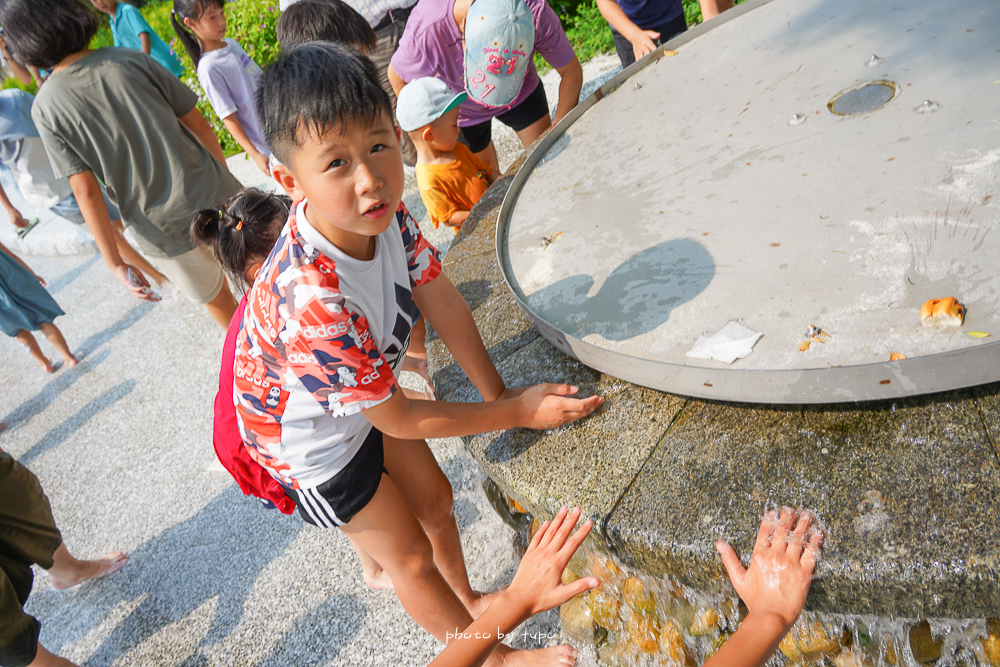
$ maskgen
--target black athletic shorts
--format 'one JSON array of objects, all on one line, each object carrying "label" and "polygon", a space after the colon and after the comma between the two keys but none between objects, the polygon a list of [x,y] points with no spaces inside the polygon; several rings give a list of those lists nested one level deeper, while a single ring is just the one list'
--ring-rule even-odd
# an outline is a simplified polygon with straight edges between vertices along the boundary
[{"label": "black athletic shorts", "polygon": [[372,500],[379,486],[384,469],[384,453],[382,433],[373,426],[361,447],[345,468],[332,478],[314,488],[305,490],[284,489],[287,496],[294,501],[303,520],[319,527],[335,527],[345,525]]},{"label": "black athletic shorts", "polygon": [[[495,117],[516,132],[523,130],[549,114],[548,102],[543,85],[539,82],[534,91],[517,106]],[[486,121],[478,124],[461,128],[460,141],[469,147],[473,153],[477,153],[487,148],[491,140],[491,121]]]}]

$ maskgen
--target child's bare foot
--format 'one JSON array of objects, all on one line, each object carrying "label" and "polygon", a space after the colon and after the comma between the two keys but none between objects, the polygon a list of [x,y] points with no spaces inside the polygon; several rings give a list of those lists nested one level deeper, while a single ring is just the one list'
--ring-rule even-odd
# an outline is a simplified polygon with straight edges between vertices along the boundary
[{"label": "child's bare foot", "polygon": [[51,585],[58,590],[68,589],[90,579],[103,577],[118,571],[127,563],[128,556],[122,552],[112,552],[99,559],[91,560],[79,560],[72,557],[65,549],[65,545],[60,545],[54,558],[55,563],[49,571]]},{"label": "child's bare foot", "polygon": [[491,657],[485,664],[491,667],[571,667],[576,663],[577,651],[570,645],[560,645],[541,649],[521,650],[514,650],[502,645],[496,649]]},{"label": "child's bare foot", "polygon": [[64,362],[68,368],[74,367],[78,365],[79,361],[75,356],[71,355],[64,357]]}]

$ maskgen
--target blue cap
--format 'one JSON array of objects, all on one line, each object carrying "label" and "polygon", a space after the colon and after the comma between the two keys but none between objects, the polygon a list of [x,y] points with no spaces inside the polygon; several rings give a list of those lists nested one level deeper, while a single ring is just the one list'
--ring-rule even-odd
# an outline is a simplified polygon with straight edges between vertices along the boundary
[{"label": "blue cap", "polygon": [[471,6],[465,22],[465,88],[470,99],[489,108],[507,107],[517,99],[534,49],[534,19],[530,10],[523,0],[475,0]]},{"label": "blue cap", "polygon": [[454,93],[445,82],[433,77],[419,77],[403,87],[397,99],[396,114],[401,130],[411,132],[431,123],[459,105],[467,98],[466,92]]}]

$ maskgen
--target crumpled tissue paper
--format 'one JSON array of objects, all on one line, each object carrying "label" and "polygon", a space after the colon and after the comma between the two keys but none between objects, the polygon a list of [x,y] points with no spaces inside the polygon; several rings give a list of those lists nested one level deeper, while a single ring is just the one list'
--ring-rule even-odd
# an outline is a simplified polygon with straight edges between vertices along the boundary
[{"label": "crumpled tissue paper", "polygon": [[713,359],[731,364],[737,359],[746,357],[751,353],[754,345],[764,334],[753,331],[734,321],[730,321],[727,325],[714,335],[707,337],[703,336],[698,338],[691,350],[687,352],[685,356],[701,359]]}]

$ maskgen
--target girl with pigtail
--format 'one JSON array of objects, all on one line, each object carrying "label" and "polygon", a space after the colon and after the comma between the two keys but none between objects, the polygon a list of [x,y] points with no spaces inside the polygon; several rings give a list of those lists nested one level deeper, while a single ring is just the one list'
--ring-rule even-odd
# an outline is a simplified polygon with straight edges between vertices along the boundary
[{"label": "girl with pigtail", "polygon": [[289,198],[271,194],[248,187],[234,195],[225,205],[197,211],[191,224],[191,237],[194,242],[215,256],[231,281],[244,295],[229,325],[224,343],[218,393],[214,405],[213,443],[218,459],[236,480],[244,494],[256,496],[268,507],[274,506],[287,514],[293,513],[294,502],[286,496],[281,487],[250,454],[245,447],[238,427],[233,398],[235,348],[247,303],[245,294],[252,284],[258,270],[271,251],[287,219],[291,202]]},{"label": "girl with pigtail", "polygon": [[270,175],[269,163],[270,153],[266,145],[261,127],[255,115],[253,99],[261,69],[246,53],[236,40],[225,37],[227,23],[224,11],[225,0],[174,0],[170,19],[175,32],[194,63],[199,81],[217,115],[237,142],[264,173]]}]

